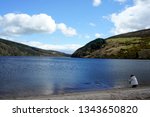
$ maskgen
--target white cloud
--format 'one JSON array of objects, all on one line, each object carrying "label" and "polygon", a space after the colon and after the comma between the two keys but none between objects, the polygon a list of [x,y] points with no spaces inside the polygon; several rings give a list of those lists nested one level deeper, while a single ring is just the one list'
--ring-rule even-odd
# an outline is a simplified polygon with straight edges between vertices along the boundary
[{"label": "white cloud", "polygon": [[90,22],[89,25],[93,27],[97,26],[96,25],[95,23]]},{"label": "white cloud", "polygon": [[23,42],[19,42],[33,47],[35,47],[47,50],[54,50],[58,51],[72,54],[74,51],[83,46],[84,45],[76,44],[71,44],[59,45],[49,44],[45,44],[40,42],[34,41],[21,41]]},{"label": "white cloud", "polygon": [[111,20],[114,24],[115,28],[113,30],[114,33],[117,34],[133,31],[139,30],[142,29],[150,28],[150,11],[149,13],[150,9],[150,0],[134,0],[134,5],[126,8],[122,12],[118,13],[113,13],[111,16]]},{"label": "white cloud", "polygon": [[114,0],[120,3],[123,3],[127,1],[128,0]]},{"label": "white cloud", "polygon": [[75,29],[71,27],[67,27],[64,23],[59,23],[61,24],[57,24],[57,28],[60,29],[63,34],[67,36],[73,36],[77,35],[77,33]]},{"label": "white cloud", "polygon": [[96,7],[100,5],[101,4],[101,0],[93,0],[93,6]]},{"label": "white cloud", "polygon": [[46,14],[38,14],[30,16],[31,15],[25,14],[21,14],[9,13],[2,16],[0,16],[0,34],[4,36],[15,36],[29,34],[47,33],[51,34],[55,32],[58,25],[58,29],[60,29],[64,35],[71,36],[73,36],[77,34],[76,30],[74,28],[68,27],[63,23],[57,24],[53,18],[52,20],[52,17]]},{"label": "white cloud", "polygon": [[45,14],[40,14],[29,16],[31,15],[25,14],[20,14],[10,13],[3,16],[0,16],[0,28],[1,28],[0,32],[1,34],[10,35],[20,35],[24,34],[41,33],[53,33],[56,29],[56,25],[55,20],[52,19],[52,17]]},{"label": "white cloud", "polygon": [[98,33],[96,33],[95,36],[97,38],[101,38],[102,36],[102,34]]}]

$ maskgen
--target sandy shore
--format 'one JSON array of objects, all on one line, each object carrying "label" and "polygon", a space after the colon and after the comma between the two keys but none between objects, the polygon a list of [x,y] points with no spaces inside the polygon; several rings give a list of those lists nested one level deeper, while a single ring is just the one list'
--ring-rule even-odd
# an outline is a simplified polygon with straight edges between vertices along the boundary
[{"label": "sandy shore", "polygon": [[29,97],[19,98],[17,99],[38,100],[145,100],[150,99],[150,87],[139,87],[137,88],[128,88],[116,89],[100,91],[81,92],[79,93],[71,93],[55,95],[38,96],[34,97]]}]

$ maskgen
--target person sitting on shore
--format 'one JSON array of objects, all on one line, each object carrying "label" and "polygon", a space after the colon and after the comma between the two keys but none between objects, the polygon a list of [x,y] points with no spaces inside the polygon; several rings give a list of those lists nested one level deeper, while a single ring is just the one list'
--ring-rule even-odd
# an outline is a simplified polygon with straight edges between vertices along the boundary
[{"label": "person sitting on shore", "polygon": [[129,81],[130,85],[131,83],[132,88],[136,88],[138,86],[138,82],[137,78],[133,75],[131,75]]}]

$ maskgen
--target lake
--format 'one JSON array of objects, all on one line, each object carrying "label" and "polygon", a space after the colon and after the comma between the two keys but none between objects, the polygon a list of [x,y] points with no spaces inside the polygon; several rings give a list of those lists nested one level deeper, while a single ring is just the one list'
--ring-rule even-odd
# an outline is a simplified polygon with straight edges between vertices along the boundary
[{"label": "lake", "polygon": [[38,96],[51,95],[72,92],[77,92],[97,90],[104,90],[108,89],[117,88],[129,87],[128,80],[131,74],[134,74],[138,79],[140,86],[150,85],[150,60],[130,60],[108,59],[93,59],[71,58],[63,58],[41,57],[0,57],[0,98],[13,97],[11,98],[26,96]]}]

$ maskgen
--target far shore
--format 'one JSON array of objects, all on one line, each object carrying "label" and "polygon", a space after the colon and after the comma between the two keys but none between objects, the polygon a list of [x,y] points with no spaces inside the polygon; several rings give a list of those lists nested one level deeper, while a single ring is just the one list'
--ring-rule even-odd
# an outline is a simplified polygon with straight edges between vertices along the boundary
[{"label": "far shore", "polygon": [[16,99],[25,100],[150,100],[150,87],[147,86],[147,87],[128,88],[112,89],[110,90],[96,91],[81,92],[77,93],[70,93],[55,95],[38,96],[34,97],[26,97],[18,98]]}]

